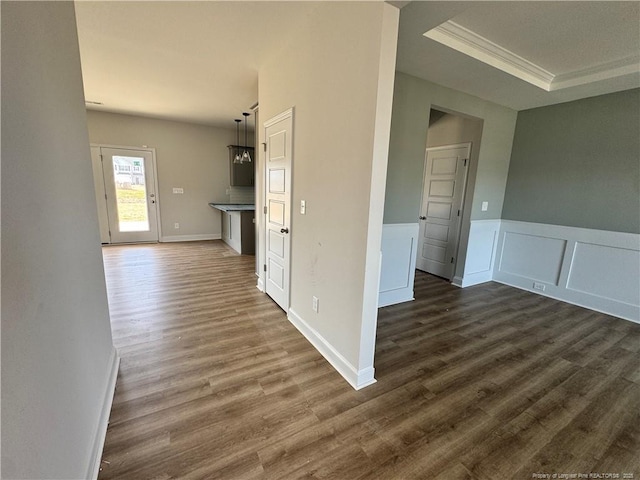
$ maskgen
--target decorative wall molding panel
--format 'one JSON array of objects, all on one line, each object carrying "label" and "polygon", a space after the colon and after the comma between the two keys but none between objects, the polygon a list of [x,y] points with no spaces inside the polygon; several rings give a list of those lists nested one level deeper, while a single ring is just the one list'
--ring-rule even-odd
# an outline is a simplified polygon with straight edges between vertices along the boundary
[{"label": "decorative wall molding panel", "polygon": [[635,234],[502,220],[501,224],[493,280],[629,320],[640,323],[640,235]]},{"label": "decorative wall molding panel", "polygon": [[463,277],[454,277],[452,283],[457,286],[464,287],[471,286],[493,280],[493,273],[496,256],[501,220],[477,220],[471,221],[470,230]]},{"label": "decorative wall molding panel", "polygon": [[414,300],[414,284],[419,224],[383,224],[382,241],[382,257],[378,306],[382,307]]}]

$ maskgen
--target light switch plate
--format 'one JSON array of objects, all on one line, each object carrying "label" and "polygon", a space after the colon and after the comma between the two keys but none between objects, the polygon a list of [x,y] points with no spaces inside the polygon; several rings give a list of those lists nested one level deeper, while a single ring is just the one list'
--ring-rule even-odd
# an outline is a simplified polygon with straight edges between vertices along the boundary
[{"label": "light switch plate", "polygon": [[173,187],[173,193],[176,194],[184,194],[184,189],[182,188],[177,187]]},{"label": "light switch plate", "polygon": [[300,205],[300,212],[302,215],[306,214],[306,202],[305,200],[301,200]]}]

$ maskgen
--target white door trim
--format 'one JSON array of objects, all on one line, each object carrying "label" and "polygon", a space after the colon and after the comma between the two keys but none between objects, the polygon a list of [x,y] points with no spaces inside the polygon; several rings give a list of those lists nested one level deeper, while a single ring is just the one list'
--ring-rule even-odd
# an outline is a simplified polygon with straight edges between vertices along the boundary
[{"label": "white door trim", "polygon": [[[265,129],[281,121],[290,117],[293,118],[294,111],[294,107],[292,107],[288,109],[275,116],[268,120],[264,122],[263,127]],[[266,174],[266,170],[265,168],[265,172]]]},{"label": "white door trim", "polygon": [[[471,146],[472,142],[462,142],[460,143],[452,144],[433,147],[427,147],[424,152],[434,151],[445,150],[455,148],[462,148],[467,146]],[[426,152],[425,154],[425,166],[426,164]]]},{"label": "white door trim", "polygon": [[[120,149],[137,151],[150,152],[151,154],[151,160],[153,171],[154,180],[153,182],[156,195],[155,199],[156,201],[156,214],[158,238],[159,243],[163,237],[162,232],[160,196],[159,191],[158,175],[157,171],[156,150],[154,147],[144,147],[97,143],[90,143],[90,147],[97,147],[100,151],[104,148],[113,149]],[[104,184],[104,178],[102,178],[103,186]]]}]

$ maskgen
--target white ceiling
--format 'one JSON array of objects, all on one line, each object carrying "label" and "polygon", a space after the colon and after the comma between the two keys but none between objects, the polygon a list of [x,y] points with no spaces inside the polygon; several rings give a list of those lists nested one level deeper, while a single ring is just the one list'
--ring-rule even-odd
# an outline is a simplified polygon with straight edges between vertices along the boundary
[{"label": "white ceiling", "polygon": [[[93,109],[181,120],[234,128],[233,120],[257,101],[258,70],[261,62],[284,42],[292,29],[311,13],[318,4],[304,1],[222,1],[174,2],[83,1],[75,3],[86,100],[102,102],[102,106],[88,106]],[[630,74],[589,84],[548,92],[424,36],[425,32],[449,20],[555,74],[564,74],[640,54],[640,2],[432,2],[417,1],[407,4],[401,11],[397,69],[402,71],[518,110],[576,99],[640,86],[639,73]]]},{"label": "white ceiling", "polygon": [[[397,70],[519,110],[623,90],[640,86],[640,3],[636,2],[412,2],[401,10],[401,16],[397,66]],[[555,75],[560,79],[581,77],[582,84],[548,91],[424,36],[426,32],[446,22],[451,21],[492,43]],[[627,64],[626,74],[613,76],[623,70],[613,71],[610,67],[603,71],[603,66],[617,61]],[[595,79],[585,76],[590,72],[598,72]],[[628,67],[629,60],[634,64]]]},{"label": "white ceiling", "polygon": [[313,2],[163,1],[76,1],[76,13],[86,101],[103,102],[102,106],[87,105],[92,109],[174,119],[235,128],[233,118],[242,118],[241,112],[248,110],[258,99],[258,71],[261,61],[282,43],[291,29],[315,8]]}]

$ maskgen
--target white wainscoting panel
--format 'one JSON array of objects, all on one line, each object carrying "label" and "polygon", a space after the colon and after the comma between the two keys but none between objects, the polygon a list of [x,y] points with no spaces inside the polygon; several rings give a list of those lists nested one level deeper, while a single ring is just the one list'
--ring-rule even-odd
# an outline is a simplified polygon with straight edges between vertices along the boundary
[{"label": "white wainscoting panel", "polygon": [[640,235],[636,234],[502,220],[498,244],[498,254],[492,278],[496,281],[640,323]]},{"label": "white wainscoting panel", "polygon": [[[568,279],[567,288],[573,291],[588,294],[629,304],[637,304],[640,290],[640,251],[624,248],[576,242],[571,268]],[[628,267],[635,265],[635,269]]]},{"label": "white wainscoting panel", "polygon": [[567,241],[563,239],[509,232],[505,232],[499,268],[501,271],[515,275],[556,285],[558,283]]},{"label": "white wainscoting panel", "polygon": [[378,306],[382,307],[414,300],[414,286],[417,245],[419,230],[419,224],[383,224],[382,243],[382,257]]},{"label": "white wainscoting panel", "polygon": [[466,258],[463,277],[454,277],[452,284],[463,288],[469,286],[487,282],[492,280],[501,220],[477,220],[471,222]]}]

